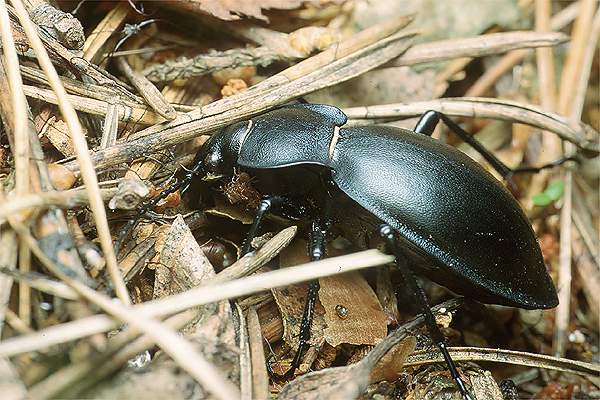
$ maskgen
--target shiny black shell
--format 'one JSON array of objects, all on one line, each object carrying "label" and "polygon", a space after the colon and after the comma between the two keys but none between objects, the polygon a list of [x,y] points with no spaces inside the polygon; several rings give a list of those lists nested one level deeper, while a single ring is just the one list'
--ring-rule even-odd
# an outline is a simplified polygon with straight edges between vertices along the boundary
[{"label": "shiny black shell", "polygon": [[339,129],[334,148],[330,146],[335,128],[346,123],[345,115],[336,107],[311,104],[280,108],[253,119],[253,127],[245,135],[239,151],[238,165],[256,169],[269,169],[301,164],[317,164],[329,168],[335,184],[347,195],[366,210],[395,228],[410,251],[425,259],[416,268],[434,281],[456,292],[480,301],[532,309],[555,307],[558,303],[556,290],[547,272],[532,228],[518,203],[500,182],[470,158],[454,148],[421,134],[390,126],[372,126]]}]

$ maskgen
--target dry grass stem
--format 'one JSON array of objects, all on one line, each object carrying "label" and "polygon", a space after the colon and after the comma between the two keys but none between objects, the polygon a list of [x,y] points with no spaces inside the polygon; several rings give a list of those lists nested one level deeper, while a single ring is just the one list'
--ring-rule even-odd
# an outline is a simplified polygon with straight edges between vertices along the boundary
[{"label": "dry grass stem", "polygon": [[419,116],[428,110],[436,110],[451,116],[458,116],[474,118],[489,118],[521,123],[552,131],[561,138],[574,144],[579,148],[597,154],[599,150],[591,140],[598,137],[598,133],[589,126],[579,121],[574,125],[566,118],[556,114],[544,111],[534,106],[513,101],[490,98],[451,98],[428,101],[349,108],[343,110],[350,118],[355,119],[394,118],[399,119]]},{"label": "dry grass stem", "polygon": [[561,33],[543,33],[524,31],[495,33],[469,38],[457,38],[416,45],[411,48],[387,66],[404,66],[455,59],[459,57],[479,57],[497,54],[517,49],[555,46],[568,40],[568,36]]},{"label": "dry grass stem", "polygon": [[[28,208],[47,208],[52,206],[70,208],[88,205],[89,201],[88,194],[84,188],[77,188],[64,191],[51,191],[25,195],[17,199],[12,199],[5,202],[0,206],[0,223],[4,222],[8,216]],[[104,203],[110,200],[117,192],[118,188],[107,188],[99,190]]]},{"label": "dry grass stem", "polygon": [[[148,108],[140,104],[130,103],[120,101],[116,104],[118,111],[119,121],[127,123],[134,123],[144,125],[152,125],[164,122],[164,118]],[[85,97],[73,95],[67,95],[67,98],[77,110],[92,114],[105,116],[108,112],[111,106],[110,101],[99,100],[89,97]],[[25,85],[24,88],[25,93],[28,97],[44,101],[51,104],[59,104],[58,96],[50,90],[33,86]]]},{"label": "dry grass stem", "polygon": [[[449,350],[454,361],[479,361],[510,364],[540,368],[582,375],[588,375],[596,377],[600,377],[600,366],[596,364],[538,354],[516,351],[493,348],[459,347],[450,347]],[[443,363],[445,359],[438,353],[424,350],[414,352],[405,363],[406,366],[413,366],[437,363]]]},{"label": "dry grass stem", "polygon": [[[135,330],[129,329],[114,339],[104,353],[96,358],[86,360],[63,368],[31,388],[30,392],[34,398],[52,398],[59,394],[65,389],[75,385],[77,389],[72,391],[78,392],[109,375],[124,365],[129,359],[153,346],[155,342],[152,338],[145,335],[140,336]],[[243,258],[211,279],[212,284],[251,274],[272,259],[289,243],[296,233],[296,227],[289,227],[278,233],[255,253]],[[173,329],[178,330],[197,317],[197,312],[194,308],[178,313],[163,322]],[[88,376],[94,370],[93,378]]]},{"label": "dry grass stem", "polygon": [[100,293],[95,291],[66,275],[54,263],[51,259],[46,256],[38,246],[35,240],[23,226],[15,221],[10,222],[21,238],[25,239],[29,247],[39,260],[47,268],[85,299],[96,305],[112,316],[149,336],[187,372],[208,391],[216,397],[225,400],[239,398],[238,389],[230,382],[194,348],[192,344],[180,336],[175,331],[156,321],[114,301],[110,298]]},{"label": "dry grass stem", "polygon": [[144,75],[133,70],[130,66],[125,58],[121,57],[116,60],[116,61],[121,71],[138,91],[146,101],[147,104],[158,114],[166,120],[173,120],[177,117],[177,113],[171,104],[166,100],[162,94]]},{"label": "dry grass stem", "polygon": [[15,280],[21,282],[26,282],[31,287],[45,293],[69,300],[76,300],[80,298],[79,295],[65,284],[59,281],[51,280],[40,274],[34,273],[28,273],[26,274],[19,271],[12,270],[2,266],[0,269],[0,274],[11,277]]},{"label": "dry grass stem", "polygon": [[[15,270],[17,263],[17,252],[13,250],[17,247],[17,238],[15,232],[9,229],[2,229],[0,232],[0,265],[9,270]],[[11,290],[12,285],[13,287],[13,279],[10,275],[0,274],[0,320],[4,320],[5,315],[9,305]],[[4,199],[2,193],[0,190],[0,201]],[[0,335],[2,332],[3,324],[0,324]]]},{"label": "dry grass stem", "polygon": [[597,9],[598,3],[596,0],[580,0],[580,5],[579,12],[572,29],[570,46],[568,55],[563,68],[561,76],[557,110],[564,115],[569,115],[573,102],[576,90],[576,85],[574,85],[583,71],[583,63],[585,55],[586,44],[596,39],[590,36],[591,32],[592,21]]},{"label": "dry grass stem", "polygon": [[235,313],[235,318],[239,320],[239,334],[237,338],[239,346],[239,356],[240,384],[241,400],[253,400],[253,383],[252,374],[253,370],[252,366],[249,341],[247,323],[246,318],[241,308],[237,302],[234,302],[232,311]]},{"label": "dry grass stem", "polygon": [[[551,48],[540,48],[536,50],[536,58],[538,74],[538,84],[541,107],[547,111],[556,112],[556,74],[554,66],[553,51]],[[541,131],[543,150],[535,160],[531,160],[543,165],[559,158],[562,153],[561,139],[547,131]],[[536,30],[539,32],[547,32],[551,30],[551,15],[552,9],[550,0],[536,0],[535,5],[535,18]],[[534,205],[532,198],[534,195],[543,191],[549,178],[556,171],[544,170],[533,176],[527,191],[525,206],[530,211]]]},{"label": "dry grass stem", "polygon": [[257,400],[265,400],[269,399],[269,377],[267,373],[263,345],[263,339],[257,312],[255,307],[249,307],[247,314],[247,324],[250,350],[252,361],[252,397]]},{"label": "dry grass stem", "polygon": [[[30,151],[29,138],[28,106],[23,91],[23,84],[19,68],[19,61],[12,34],[8,12],[4,0],[0,0],[0,30],[5,61],[6,75],[8,79],[13,110],[12,116],[13,121],[13,141],[14,145],[13,152],[15,160],[15,193],[17,197],[25,195],[29,192],[30,181],[29,166],[29,155]],[[19,315],[25,324],[29,325],[31,317],[31,292],[29,286],[23,282],[19,282],[19,288],[18,309]],[[31,271],[31,262],[29,249],[21,242],[19,248],[19,270],[24,273]]]},{"label": "dry grass stem", "polygon": [[6,72],[10,88],[10,94],[13,108],[12,112],[14,145],[13,153],[15,158],[16,191],[18,195],[26,194],[29,190],[29,141],[27,103],[22,89],[23,85],[19,68],[19,61],[12,34],[8,12],[6,8],[6,4],[4,0],[0,0],[0,29]]},{"label": "dry grass stem", "polygon": [[96,60],[101,53],[100,52],[107,42],[121,26],[125,21],[129,13],[130,9],[129,5],[124,3],[119,3],[112,9],[105,16],[88,36],[83,47],[83,58],[88,61]]},{"label": "dry grass stem", "polygon": [[[494,84],[497,80],[531,53],[531,50],[514,50],[503,57],[492,67],[487,70],[469,89],[465,95],[469,97],[476,97],[484,95]],[[551,30],[557,31],[565,27],[578,16],[579,8],[579,2],[574,2],[555,15],[551,20]]]},{"label": "dry grass stem", "polygon": [[[556,80],[553,56],[553,51],[551,47],[536,48],[537,63],[539,84],[540,98],[542,107],[548,111],[555,111],[556,97]],[[537,33],[551,32],[550,16],[551,18],[551,2],[548,0],[535,0],[536,16],[535,20]],[[554,154],[553,159],[560,154]]]},{"label": "dry grass stem", "polygon": [[106,148],[115,144],[117,139],[118,133],[118,106],[115,104],[109,104],[106,115],[104,121],[100,146],[100,148]]},{"label": "dry grass stem", "polygon": [[[37,383],[29,389],[31,397],[37,399],[55,398],[68,390],[75,395],[117,371],[127,363],[130,359],[154,346],[155,342],[153,338],[146,335],[140,336],[137,331],[130,329],[121,333],[109,343],[109,345],[102,354],[69,365],[52,374],[42,381]],[[190,309],[164,320],[163,324],[175,331],[182,328],[197,317],[197,310]]]},{"label": "dry grass stem", "polygon": [[67,124],[81,168],[82,175],[90,201],[90,206],[94,215],[96,226],[109,273],[117,295],[123,304],[130,305],[130,299],[118,266],[106,217],[106,213],[99,189],[95,170],[90,158],[87,143],[83,131],[76,113],[68,99],[59,77],[37,33],[37,29],[30,19],[21,1],[15,0],[13,4],[18,17],[37,56],[40,65],[48,77],[50,83],[59,100],[59,108]]},{"label": "dry grass stem", "polygon": [[584,293],[588,301],[591,314],[596,324],[600,323],[600,273],[597,266],[598,266],[597,260],[594,260],[594,255],[583,244],[579,234],[575,230],[573,246],[574,258],[578,260],[576,272],[580,278]]},{"label": "dry grass stem", "polygon": [[[285,286],[318,278],[389,263],[393,261],[393,257],[383,254],[376,250],[369,250],[344,256],[330,258],[316,262],[251,276],[219,284],[204,286],[162,299],[133,306],[134,311],[146,317],[156,317],[172,314],[187,308],[251,294],[267,290],[274,287]],[[106,315],[97,315],[75,321],[44,329],[31,335],[8,339],[0,343],[0,356],[10,356],[24,352],[35,351],[53,345],[95,334],[108,331],[116,326],[116,322]]]},{"label": "dry grass stem", "polygon": [[[558,104],[558,111],[567,116],[571,123],[581,118],[583,101],[576,98],[585,96],[589,78],[589,73],[600,30],[600,13],[597,0],[581,0],[580,12],[573,28],[571,46],[562,72]],[[564,175],[565,188],[563,197],[564,201],[560,215],[560,248],[558,282],[559,304],[556,309],[553,344],[554,355],[563,356],[566,351],[570,320],[572,273],[572,248],[573,234],[572,230],[573,198],[573,171],[567,170]],[[564,151],[568,152],[572,147],[565,143]]]}]

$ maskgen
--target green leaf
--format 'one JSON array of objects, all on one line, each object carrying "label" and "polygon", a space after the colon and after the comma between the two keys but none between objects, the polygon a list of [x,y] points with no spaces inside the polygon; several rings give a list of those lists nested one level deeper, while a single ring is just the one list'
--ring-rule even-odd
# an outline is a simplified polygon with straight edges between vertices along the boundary
[{"label": "green leaf", "polygon": [[543,207],[551,204],[553,201],[544,191],[543,193],[539,193],[533,196],[532,198],[534,205]]},{"label": "green leaf", "polygon": [[551,183],[550,183],[544,192],[548,197],[552,199],[552,201],[555,201],[561,198],[564,192],[564,182],[562,181],[555,181]]}]

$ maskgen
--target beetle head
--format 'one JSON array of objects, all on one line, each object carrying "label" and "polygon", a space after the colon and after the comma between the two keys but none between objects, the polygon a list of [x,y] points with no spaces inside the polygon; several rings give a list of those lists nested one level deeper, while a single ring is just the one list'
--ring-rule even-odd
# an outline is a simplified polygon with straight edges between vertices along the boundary
[{"label": "beetle head", "polygon": [[226,127],[212,136],[202,147],[197,156],[197,159],[202,161],[202,168],[204,173],[203,180],[208,181],[213,181],[223,177],[233,175],[233,171],[236,164],[243,140],[252,125],[252,121],[242,121]]}]

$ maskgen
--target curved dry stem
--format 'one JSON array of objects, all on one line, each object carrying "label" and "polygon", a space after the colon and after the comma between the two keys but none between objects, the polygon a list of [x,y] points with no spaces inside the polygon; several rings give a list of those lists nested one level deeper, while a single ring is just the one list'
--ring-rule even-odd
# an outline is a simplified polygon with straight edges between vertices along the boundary
[{"label": "curved dry stem", "polygon": [[575,125],[570,124],[568,119],[557,114],[544,111],[537,107],[522,103],[512,101],[478,97],[476,98],[449,98],[411,103],[402,103],[350,108],[343,110],[350,119],[401,119],[419,116],[429,110],[435,110],[451,116],[455,116],[475,118],[488,118],[520,123],[530,125],[553,132],[563,139],[572,143],[580,149],[596,155],[600,152],[597,145],[593,144],[591,140],[598,137],[598,132],[588,125],[580,121]]},{"label": "curved dry stem", "polygon": [[[478,361],[500,363],[541,368],[582,375],[600,376],[600,366],[595,364],[572,360],[556,357],[525,352],[500,349],[486,348],[462,347],[450,347],[449,350],[454,361]],[[414,366],[445,362],[442,356],[436,352],[421,350],[412,354],[405,363],[405,366]]]}]

